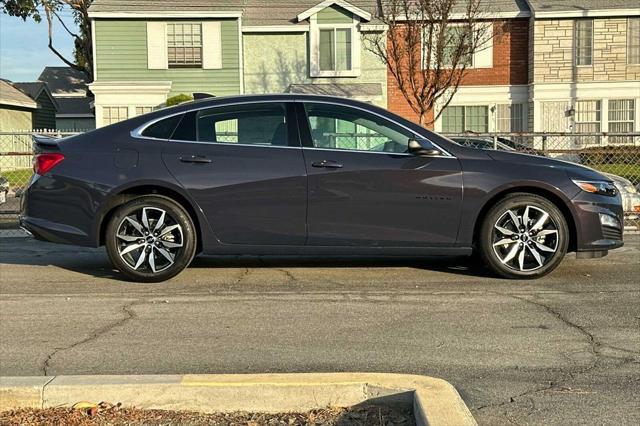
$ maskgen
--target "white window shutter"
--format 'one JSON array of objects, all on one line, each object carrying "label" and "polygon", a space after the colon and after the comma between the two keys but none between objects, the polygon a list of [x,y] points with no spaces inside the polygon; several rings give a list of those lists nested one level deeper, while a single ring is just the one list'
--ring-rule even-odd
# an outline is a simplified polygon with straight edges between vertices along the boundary
[{"label": "white window shutter", "polygon": [[479,41],[479,46],[474,54],[473,67],[476,68],[493,68],[493,24],[479,24],[476,31],[482,31],[483,33]]},{"label": "white window shutter", "polygon": [[202,61],[204,69],[222,69],[222,51],[221,28],[221,22],[217,21],[206,21],[202,23]]},{"label": "white window shutter", "polygon": [[355,74],[359,76],[361,72],[361,51],[362,35],[356,26],[352,30],[352,53],[351,51],[352,59],[352,69]]},{"label": "white window shutter", "polygon": [[166,29],[166,23],[162,22],[147,22],[147,47],[148,69],[167,69],[168,67],[167,42]]}]

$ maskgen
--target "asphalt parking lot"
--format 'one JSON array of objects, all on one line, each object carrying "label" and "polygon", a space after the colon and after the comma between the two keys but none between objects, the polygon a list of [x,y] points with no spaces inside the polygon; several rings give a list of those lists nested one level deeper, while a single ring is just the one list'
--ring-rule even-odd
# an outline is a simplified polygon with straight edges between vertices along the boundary
[{"label": "asphalt parking lot", "polygon": [[640,237],[630,236],[625,247],[600,260],[579,260],[570,255],[554,274],[536,281],[507,281],[488,276],[481,267],[469,267],[466,259],[365,260],[361,259],[298,260],[282,258],[198,258],[188,270],[169,283],[148,285],[123,282],[111,269],[104,251],[53,245],[20,238],[0,238],[0,375],[116,374],[369,371],[410,373],[442,377],[455,385],[480,424],[640,424],[638,393],[640,386]]}]

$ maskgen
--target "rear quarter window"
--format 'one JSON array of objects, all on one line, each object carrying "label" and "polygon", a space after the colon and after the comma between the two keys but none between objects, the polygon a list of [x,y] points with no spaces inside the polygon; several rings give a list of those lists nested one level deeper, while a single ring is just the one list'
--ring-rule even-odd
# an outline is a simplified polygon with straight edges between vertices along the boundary
[{"label": "rear quarter window", "polygon": [[163,119],[153,124],[148,127],[142,132],[142,136],[154,138],[159,139],[170,139],[175,130],[184,115],[182,114]]}]

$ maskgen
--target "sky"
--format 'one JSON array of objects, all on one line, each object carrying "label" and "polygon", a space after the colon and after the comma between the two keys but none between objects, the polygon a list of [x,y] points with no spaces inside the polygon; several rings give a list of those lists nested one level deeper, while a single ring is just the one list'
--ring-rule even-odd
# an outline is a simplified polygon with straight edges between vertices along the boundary
[{"label": "sky", "polygon": [[[0,77],[17,82],[36,81],[45,66],[62,66],[66,65],[48,48],[48,27],[45,19],[39,24],[30,19],[25,22],[20,18],[9,16],[0,12]],[[72,58],[73,46],[72,38],[65,31],[59,23],[54,28],[54,46],[68,58]],[[66,14],[65,22],[69,25],[74,26],[72,19]]]}]

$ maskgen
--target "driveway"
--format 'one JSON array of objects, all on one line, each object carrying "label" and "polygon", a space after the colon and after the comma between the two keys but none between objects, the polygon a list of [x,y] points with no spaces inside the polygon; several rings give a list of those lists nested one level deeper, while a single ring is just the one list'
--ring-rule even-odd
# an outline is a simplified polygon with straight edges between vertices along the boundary
[{"label": "driveway", "polygon": [[640,237],[628,237],[626,246],[601,259],[586,261],[568,257],[554,274],[539,280],[522,282],[502,280],[487,276],[482,269],[468,268],[466,259],[388,261],[331,259],[326,261],[265,258],[199,259],[184,273],[166,284],[137,284],[122,282],[110,268],[104,251],[52,245],[27,239],[0,238],[0,375],[117,374],[368,371],[422,374],[444,378],[456,386],[480,424],[640,424],[640,410],[637,399],[640,380]]}]

